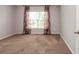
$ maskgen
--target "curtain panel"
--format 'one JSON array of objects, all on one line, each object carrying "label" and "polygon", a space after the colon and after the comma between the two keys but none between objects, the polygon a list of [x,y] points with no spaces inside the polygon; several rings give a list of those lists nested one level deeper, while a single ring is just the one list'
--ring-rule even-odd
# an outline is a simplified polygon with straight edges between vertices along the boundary
[{"label": "curtain panel", "polygon": [[48,20],[47,18],[47,23],[44,25],[47,25],[47,28],[44,29],[44,33],[45,35],[50,34],[51,34],[50,25],[51,27],[50,20],[50,13],[49,6],[45,6],[45,7],[44,11],[47,12]]},{"label": "curtain panel", "polygon": [[28,15],[29,17],[28,13],[30,9],[30,7],[29,6],[25,6],[24,11],[24,28],[23,33],[26,34],[31,34],[31,29],[27,28],[28,22],[27,24],[28,20]]}]

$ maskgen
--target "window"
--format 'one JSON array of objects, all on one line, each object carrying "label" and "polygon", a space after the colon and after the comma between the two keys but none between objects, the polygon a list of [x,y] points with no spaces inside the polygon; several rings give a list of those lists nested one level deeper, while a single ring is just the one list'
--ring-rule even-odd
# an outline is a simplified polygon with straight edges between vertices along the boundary
[{"label": "window", "polygon": [[28,17],[29,15],[28,20],[28,26],[26,27],[31,28],[35,28],[44,29],[46,25],[45,25],[47,18],[47,12],[28,12]]}]

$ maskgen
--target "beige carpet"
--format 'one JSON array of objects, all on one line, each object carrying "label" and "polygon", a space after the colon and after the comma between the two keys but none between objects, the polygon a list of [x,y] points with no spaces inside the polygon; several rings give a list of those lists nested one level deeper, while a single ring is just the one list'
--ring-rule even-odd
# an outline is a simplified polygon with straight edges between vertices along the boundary
[{"label": "beige carpet", "polygon": [[64,42],[59,35],[16,35],[11,37],[10,37],[3,40],[0,40],[0,53],[11,54],[9,53],[14,54],[65,54],[72,53],[70,51]]}]

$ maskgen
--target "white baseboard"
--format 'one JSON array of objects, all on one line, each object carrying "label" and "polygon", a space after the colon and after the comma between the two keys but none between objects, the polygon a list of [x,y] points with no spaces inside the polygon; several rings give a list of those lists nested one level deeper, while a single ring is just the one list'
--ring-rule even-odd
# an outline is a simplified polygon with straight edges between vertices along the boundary
[{"label": "white baseboard", "polygon": [[5,35],[7,36],[0,37],[0,40],[2,40],[8,37],[15,35],[17,33],[12,33],[14,34]]},{"label": "white baseboard", "polygon": [[60,34],[61,37],[64,41],[68,47],[72,54],[74,54],[75,53],[70,46],[66,40],[64,40],[64,37]]},{"label": "white baseboard", "polygon": [[[51,32],[51,34],[59,34],[61,33],[55,32]],[[23,32],[17,32],[17,34],[23,34]],[[37,33],[30,33],[33,34],[39,34]],[[43,33],[38,33],[41,34]]]},{"label": "white baseboard", "polygon": [[51,34],[61,34],[59,33],[51,32]]},{"label": "white baseboard", "polygon": [[18,32],[15,34],[23,34],[23,32]]}]

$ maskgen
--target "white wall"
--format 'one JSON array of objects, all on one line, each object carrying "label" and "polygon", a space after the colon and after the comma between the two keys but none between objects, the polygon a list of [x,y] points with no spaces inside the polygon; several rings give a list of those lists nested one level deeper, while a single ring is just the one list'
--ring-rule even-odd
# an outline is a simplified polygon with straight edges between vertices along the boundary
[{"label": "white wall", "polygon": [[[79,32],[79,5],[77,6],[76,7],[76,28],[75,32]],[[76,38],[76,53],[78,53],[79,55],[79,34],[75,34]]]},{"label": "white wall", "polygon": [[[59,34],[60,32],[60,6],[50,6],[50,14],[51,26],[51,30],[52,34]],[[23,23],[24,11],[24,7],[22,6],[17,6],[17,33],[22,33],[23,31]],[[44,30],[39,30],[39,31],[35,29],[36,30],[32,30],[32,34],[33,33],[37,34],[39,32],[40,33],[44,33],[42,31]],[[37,10],[35,9],[36,7],[38,11],[39,10],[38,6],[31,6],[32,8],[31,9],[35,10],[33,9]],[[41,6],[40,8],[42,8]]]},{"label": "white wall", "polygon": [[75,31],[76,25],[75,27],[76,19],[76,6],[72,5],[73,6],[70,5],[66,5],[68,6],[61,6],[61,35],[64,40],[74,54],[75,52],[75,46],[76,42],[74,33]]},{"label": "white wall", "polygon": [[79,31],[79,5],[75,8],[77,8],[76,11],[76,31]]},{"label": "white wall", "polygon": [[15,29],[16,24],[15,13],[16,13],[15,8],[16,10],[15,6],[0,6],[0,39],[2,39],[12,35],[16,33],[16,27]]},{"label": "white wall", "polygon": [[57,6],[53,5],[55,6],[50,6],[50,15],[51,27],[51,33],[54,34],[60,34],[60,6]]},{"label": "white wall", "polygon": [[76,53],[78,53],[79,55],[79,34],[75,34],[76,40]]},{"label": "white wall", "polygon": [[23,32],[23,24],[24,20],[23,22],[24,18],[24,6],[18,6],[16,7],[17,11],[16,14],[17,26],[17,34],[22,34]]}]

